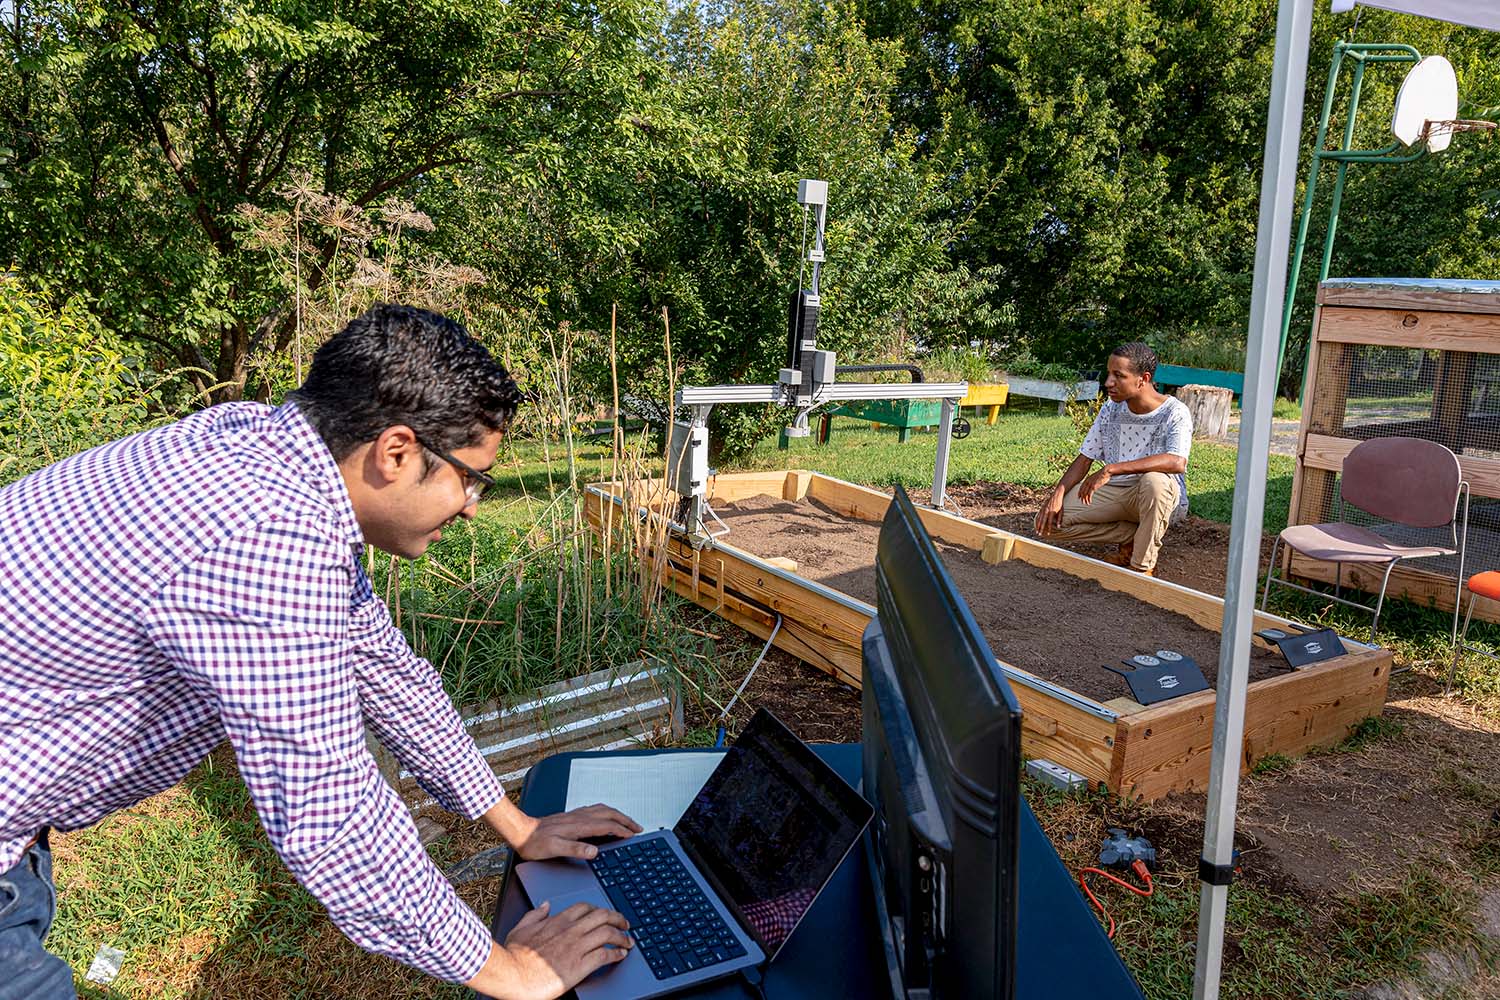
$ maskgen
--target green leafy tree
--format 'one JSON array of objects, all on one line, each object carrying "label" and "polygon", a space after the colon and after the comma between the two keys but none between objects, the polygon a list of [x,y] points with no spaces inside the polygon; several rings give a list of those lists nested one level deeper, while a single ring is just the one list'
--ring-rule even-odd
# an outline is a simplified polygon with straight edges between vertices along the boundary
[{"label": "green leafy tree", "polygon": [[[213,372],[220,399],[267,394],[267,385],[249,385],[253,356],[285,353],[297,336],[295,300],[267,271],[274,263],[243,239],[243,206],[275,209],[299,170],[319,192],[364,212],[392,197],[443,184],[461,169],[482,164],[495,184],[540,185],[536,170],[581,122],[613,111],[637,85],[638,39],[647,8],[630,0],[578,7],[479,0],[429,0],[418,9],[403,3],[276,2],[251,6],[190,2],[119,4],[18,1],[6,6],[8,59],[0,67],[0,113],[14,157],[3,168],[11,189],[0,236],[22,269],[82,293],[105,324],[181,363]],[[296,281],[306,293],[337,277],[347,234],[332,224],[296,268]]]},{"label": "green leafy tree", "polygon": [[997,275],[993,306],[1014,309],[1016,338],[1043,360],[1095,361],[1108,342],[1150,330],[1198,325],[1231,325],[1239,313],[1253,246],[1254,205],[1274,14],[1271,4],[1246,0],[1108,0],[1088,3],[1041,0],[949,0],[932,5],[896,0],[871,0],[864,7],[875,34],[900,40],[910,58],[898,92],[899,116],[921,131],[924,162],[945,181],[964,234],[957,261]]},{"label": "green leafy tree", "polygon": [[[810,282],[800,252],[810,233],[794,199],[798,179],[812,176],[829,181],[827,260],[822,272],[823,307],[818,346],[836,351],[844,362],[874,361],[901,352],[905,343],[948,336],[956,315],[970,310],[985,287],[982,277],[949,266],[949,226],[938,219],[944,195],[914,160],[915,135],[892,120],[887,97],[901,66],[898,47],[870,41],[851,6],[792,1],[784,4],[742,3],[677,8],[659,39],[656,52],[670,72],[661,142],[642,149],[634,211],[652,235],[624,257],[626,285],[606,283],[584,301],[603,309],[602,293],[623,303],[626,316],[641,327],[653,327],[664,307],[672,319],[674,357],[682,364],[679,382],[771,382],[785,361],[787,301],[797,281]],[[735,408],[716,411],[715,438],[734,450],[775,428],[784,415]],[[660,368],[659,337],[637,336],[621,362],[635,378]]]},{"label": "green leafy tree", "polygon": [[0,438],[8,444],[0,460],[0,484],[7,483],[69,455],[172,419],[192,400],[183,376],[195,373],[154,371],[140,354],[100,325],[78,296],[66,297],[60,307],[51,307],[46,289],[11,275],[0,275]]},{"label": "green leafy tree", "polygon": [[[862,9],[874,37],[899,41],[908,57],[894,97],[897,118],[920,134],[919,157],[944,183],[952,220],[961,227],[954,263],[996,276],[990,303],[998,311],[1014,309],[1015,325],[999,328],[1007,350],[1024,348],[1039,358],[1093,367],[1111,342],[1145,337],[1165,353],[1232,364],[1243,348],[1249,306],[1261,163],[1276,11],[1274,0],[955,0],[864,0]],[[1334,273],[1491,276],[1496,270],[1495,158],[1482,145],[1410,168],[1354,168],[1344,205],[1369,205],[1368,215],[1345,215]],[[1453,59],[1472,108],[1500,104],[1494,85],[1496,35],[1369,9],[1359,22],[1359,39],[1406,42]],[[1304,125],[1304,174],[1334,40],[1353,31],[1357,19],[1320,8],[1315,18]],[[1372,71],[1366,79],[1362,128],[1371,146],[1384,145],[1391,98],[1401,74]],[[1319,258],[1315,250],[1302,277],[1310,290]],[[1311,313],[1302,309],[1295,328],[1305,334]],[[1326,219],[1327,184],[1316,219]]]},{"label": "green leafy tree", "polygon": [[[850,6],[786,2],[674,8],[640,43],[647,59],[629,110],[592,119],[555,144],[529,174],[542,184],[497,184],[483,164],[453,172],[454,183],[429,185],[419,202],[440,224],[432,239],[444,257],[469,263],[488,276],[491,307],[477,316],[525,375],[543,332],[570,323],[575,387],[608,401],[616,375],[625,394],[661,417],[669,384],[664,348],[665,324],[670,323],[676,384],[772,381],[784,359],[787,300],[799,273],[803,220],[794,198],[799,178],[828,178],[831,204],[820,345],[838,350],[845,361],[879,360],[912,340],[950,340],[988,318],[978,303],[986,277],[949,266],[948,223],[935,219],[944,196],[913,157],[914,137],[891,120],[887,98],[902,58],[894,45],[870,43]],[[724,407],[715,412],[714,441],[736,448],[775,428],[777,415]],[[608,323],[618,316],[615,365],[610,365]]]},{"label": "green leafy tree", "polygon": [[[1448,150],[1408,164],[1354,164],[1348,172],[1330,270],[1331,277],[1426,277],[1492,279],[1500,274],[1500,138],[1489,132],[1455,135]],[[1358,40],[1407,43],[1426,55],[1444,55],[1454,65],[1459,84],[1460,118],[1498,119],[1500,107],[1500,34],[1370,9],[1359,20]],[[1295,396],[1300,385],[1313,316],[1322,248],[1331,206],[1335,167],[1324,165],[1312,213],[1282,380],[1282,392]],[[1379,149],[1393,141],[1389,128],[1394,99],[1408,65],[1372,66],[1364,76],[1354,148]],[[1298,208],[1310,169],[1308,152],[1313,146],[1334,42],[1352,28],[1349,17],[1315,19],[1306,109]],[[1326,146],[1337,148],[1347,116],[1350,71],[1346,68],[1337,90]]]}]

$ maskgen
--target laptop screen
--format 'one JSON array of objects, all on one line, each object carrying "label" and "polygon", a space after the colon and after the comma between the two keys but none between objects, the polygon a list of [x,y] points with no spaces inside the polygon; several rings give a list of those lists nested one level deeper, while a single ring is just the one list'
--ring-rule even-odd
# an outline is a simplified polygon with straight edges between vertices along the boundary
[{"label": "laptop screen", "polygon": [[709,876],[770,959],[788,937],[860,835],[872,814],[872,807],[829,766],[764,709],[756,714],[674,828],[675,834]]}]

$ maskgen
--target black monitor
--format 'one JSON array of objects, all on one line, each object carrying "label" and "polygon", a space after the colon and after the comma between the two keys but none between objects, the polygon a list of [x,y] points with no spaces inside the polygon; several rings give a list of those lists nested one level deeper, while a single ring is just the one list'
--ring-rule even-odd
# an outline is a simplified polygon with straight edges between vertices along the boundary
[{"label": "black monitor", "polygon": [[1015,989],[1021,753],[1020,708],[1001,669],[905,493],[899,486],[881,529],[877,553],[877,616],[863,633],[863,792],[875,807],[871,862],[878,913],[896,998],[1013,998]]}]

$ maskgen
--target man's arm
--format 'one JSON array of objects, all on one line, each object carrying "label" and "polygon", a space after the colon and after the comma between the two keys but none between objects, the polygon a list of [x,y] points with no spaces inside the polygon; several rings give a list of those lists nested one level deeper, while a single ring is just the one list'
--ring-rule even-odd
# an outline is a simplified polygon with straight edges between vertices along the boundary
[{"label": "man's arm", "polygon": [[1034,521],[1034,526],[1038,534],[1045,535],[1060,527],[1064,496],[1073,486],[1085,480],[1094,459],[1081,453],[1074,459],[1042,506]]},{"label": "man's arm", "polygon": [[1184,473],[1187,465],[1187,459],[1179,454],[1163,453],[1131,461],[1107,464],[1095,472],[1107,472],[1111,476],[1138,474],[1157,472],[1172,474]]},{"label": "man's arm", "polygon": [[[532,918],[532,936],[551,943],[530,947],[526,936],[498,959],[487,929],[436,868],[419,843],[410,813],[378,773],[365,745],[348,640],[350,567],[348,551],[314,524],[271,521],[199,558],[175,576],[152,601],[143,617],[146,630],[188,686],[214,707],[237,754],[239,768],[271,843],[294,876],[324,905],[336,926],[361,948],[390,956],[440,979],[462,983],[485,975],[486,990],[500,996],[553,997],[615,954],[592,946],[599,927],[578,927],[579,916],[555,926],[545,912]],[[592,920],[620,929],[607,915]]]},{"label": "man's arm", "polygon": [[523,858],[530,860],[564,857],[591,859],[598,855],[597,847],[584,842],[583,838],[605,837],[626,838],[642,832],[642,827],[617,810],[602,804],[596,804],[561,813],[534,818],[523,812],[504,797],[482,816],[483,820]]},{"label": "man's arm", "polygon": [[496,998],[556,998],[601,966],[624,960],[633,944],[625,932],[629,925],[620,914],[579,903],[549,918],[550,903],[545,902],[525,915],[507,937],[505,946],[493,945],[482,970],[464,984],[479,993]]},{"label": "man's arm", "polygon": [[362,571],[355,582],[351,632],[353,664],[358,681],[361,710],[368,725],[408,771],[448,810],[471,819],[481,818],[524,858],[593,857],[593,847],[580,841],[587,837],[628,837],[640,832],[640,827],[617,810],[601,805],[541,818],[527,816],[505,798],[502,788],[463,724],[431,663],[416,655],[390,618],[384,603],[375,597]]},{"label": "man's arm", "polygon": [[505,796],[501,785],[465,729],[435,669],[412,651],[403,634],[396,628],[383,602],[374,595],[368,579],[356,562],[348,624],[351,665],[363,719],[381,743],[446,810],[470,819],[478,818]]},{"label": "man's arm", "polygon": [[1104,485],[1114,476],[1158,472],[1170,474],[1179,474],[1185,472],[1188,459],[1178,454],[1164,453],[1130,461],[1106,464],[1086,477],[1079,490],[1079,501],[1086,505],[1090,502],[1093,494],[1098,488]]}]

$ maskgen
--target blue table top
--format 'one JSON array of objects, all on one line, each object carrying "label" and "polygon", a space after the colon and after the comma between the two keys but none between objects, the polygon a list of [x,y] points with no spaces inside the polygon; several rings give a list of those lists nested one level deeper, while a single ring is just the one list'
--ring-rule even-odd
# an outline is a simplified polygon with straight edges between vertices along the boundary
[{"label": "blue table top", "polygon": [[[1079,891],[1076,884],[1023,799],[1019,849],[1020,869],[1016,997],[1020,1000],[1130,1000],[1143,996]],[[864,852],[857,849],[843,864],[766,974],[764,984],[769,1000],[795,998],[882,997],[891,995]],[[522,809],[536,816],[564,809],[571,761],[582,754],[558,754],[537,764],[528,774],[521,798]],[[491,924],[491,932],[499,942],[528,907],[517,880],[507,878]],[[814,750],[852,784],[858,783],[862,764],[859,744],[812,744]],[[705,986],[681,995],[726,1000],[743,1000],[752,994],[737,978]],[[609,751],[611,756],[651,756],[681,752],[676,750]]]}]

